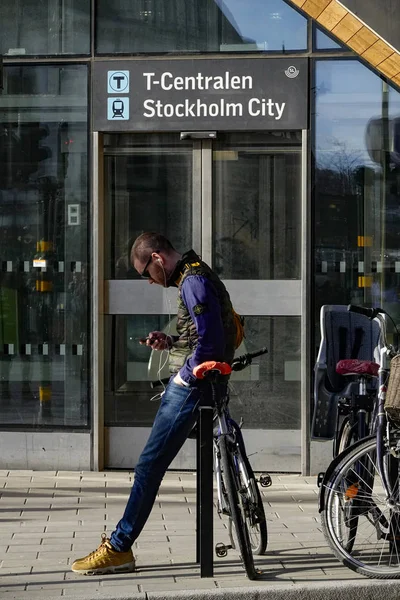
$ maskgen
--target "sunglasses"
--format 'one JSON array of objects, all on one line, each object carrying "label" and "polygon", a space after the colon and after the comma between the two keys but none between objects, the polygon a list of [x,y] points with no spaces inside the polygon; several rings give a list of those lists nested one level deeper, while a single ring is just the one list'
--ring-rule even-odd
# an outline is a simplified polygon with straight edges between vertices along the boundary
[{"label": "sunglasses", "polygon": [[152,260],[153,256],[152,254],[151,254],[143,270],[140,274],[141,277],[145,279],[150,279],[151,277],[147,270]]}]

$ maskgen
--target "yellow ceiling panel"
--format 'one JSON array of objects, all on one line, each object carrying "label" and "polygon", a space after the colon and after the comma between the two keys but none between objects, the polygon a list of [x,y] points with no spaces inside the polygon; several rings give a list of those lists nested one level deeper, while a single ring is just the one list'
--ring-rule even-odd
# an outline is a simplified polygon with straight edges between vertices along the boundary
[{"label": "yellow ceiling panel", "polygon": [[394,53],[386,59],[377,66],[377,69],[386,75],[387,77],[392,78],[399,74],[400,74],[400,54]]},{"label": "yellow ceiling panel", "polygon": [[378,65],[386,59],[393,54],[393,50],[382,40],[378,40],[368,49],[361,55],[367,61],[374,66]]},{"label": "yellow ceiling panel", "polygon": [[320,15],[318,18],[318,22],[330,31],[341,21],[348,12],[340,5],[335,1],[337,0],[332,0],[330,3]]},{"label": "yellow ceiling panel", "polygon": [[379,39],[377,35],[373,33],[370,29],[365,26],[363,26],[355,35],[346,42],[348,46],[360,55],[372,45]]},{"label": "yellow ceiling panel", "polygon": [[346,42],[358,32],[363,26],[361,22],[355,17],[351,14],[347,13],[334,29],[333,28],[332,33],[338,37],[342,41]]},{"label": "yellow ceiling panel", "polygon": [[316,18],[320,15],[325,8],[330,4],[331,0],[306,0],[306,2],[302,5],[302,9],[306,11],[311,17]]},{"label": "yellow ceiling panel", "polygon": [[355,15],[341,4],[339,0],[287,0],[298,8],[306,15],[311,17],[319,24],[334,35],[380,72],[393,81],[396,85],[400,86],[400,49],[395,49]]}]

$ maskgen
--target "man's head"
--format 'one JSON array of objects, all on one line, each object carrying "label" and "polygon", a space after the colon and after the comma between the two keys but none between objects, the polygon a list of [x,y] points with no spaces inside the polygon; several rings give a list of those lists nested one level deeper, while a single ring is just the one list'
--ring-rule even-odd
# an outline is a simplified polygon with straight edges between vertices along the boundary
[{"label": "man's head", "polygon": [[149,283],[156,283],[164,287],[168,287],[168,280],[181,256],[174,248],[168,239],[161,234],[153,232],[145,232],[136,239],[132,247],[130,257],[131,263],[138,273],[143,277],[149,280]]}]

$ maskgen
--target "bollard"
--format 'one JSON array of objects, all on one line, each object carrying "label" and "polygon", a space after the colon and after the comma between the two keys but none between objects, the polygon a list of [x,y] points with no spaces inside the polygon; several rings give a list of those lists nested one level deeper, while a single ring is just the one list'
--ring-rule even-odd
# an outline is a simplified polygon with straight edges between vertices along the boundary
[{"label": "bollard", "polygon": [[196,477],[197,486],[196,501],[196,515],[197,519],[196,532],[196,562],[200,564],[200,577],[213,577],[213,462],[213,408],[209,406],[199,408],[199,415],[197,431],[197,442],[196,463],[197,468]]}]

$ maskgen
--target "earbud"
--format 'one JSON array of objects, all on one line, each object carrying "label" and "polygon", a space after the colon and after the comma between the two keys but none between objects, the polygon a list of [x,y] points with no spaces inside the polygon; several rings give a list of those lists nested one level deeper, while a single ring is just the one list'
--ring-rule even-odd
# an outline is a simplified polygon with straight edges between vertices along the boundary
[{"label": "earbud", "polygon": [[163,267],[162,262],[162,261],[159,257],[157,260],[158,264],[159,262]]}]

